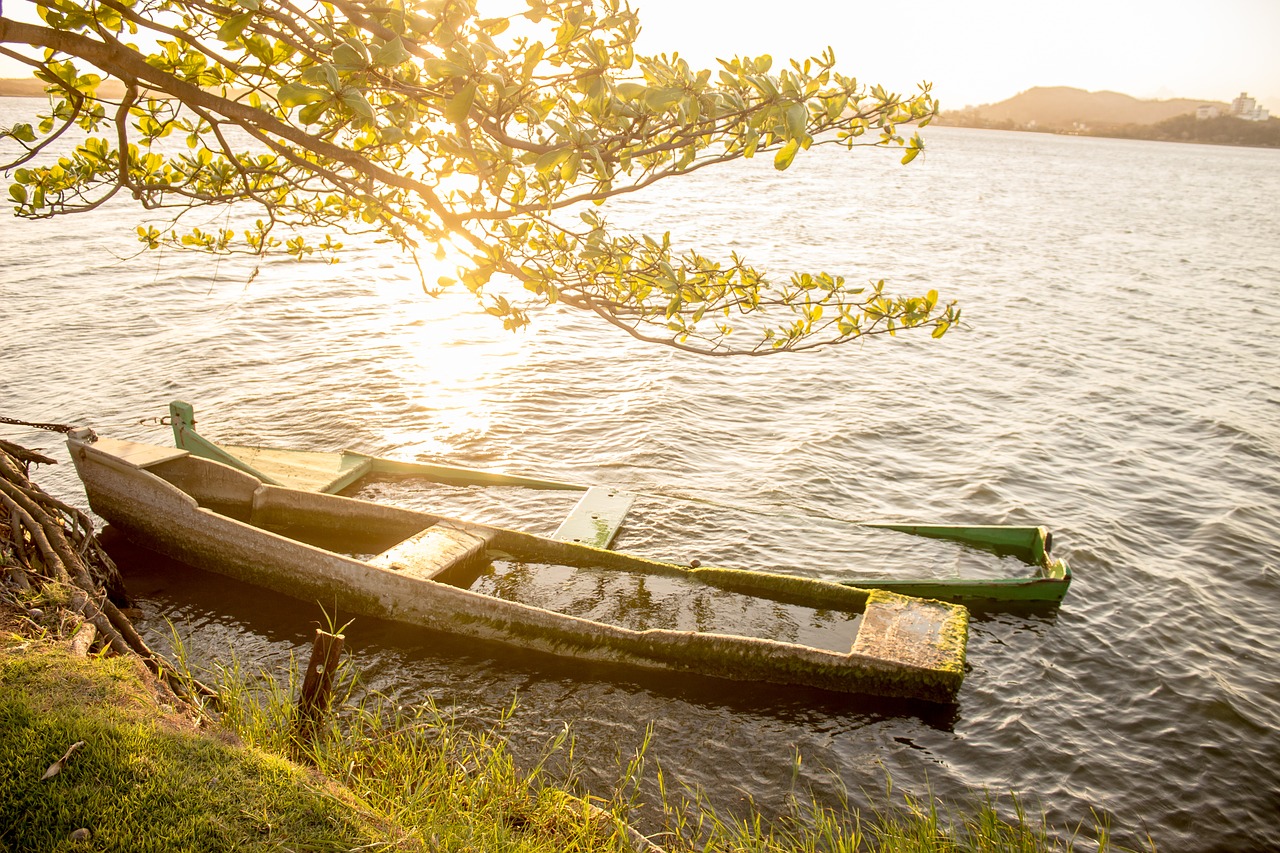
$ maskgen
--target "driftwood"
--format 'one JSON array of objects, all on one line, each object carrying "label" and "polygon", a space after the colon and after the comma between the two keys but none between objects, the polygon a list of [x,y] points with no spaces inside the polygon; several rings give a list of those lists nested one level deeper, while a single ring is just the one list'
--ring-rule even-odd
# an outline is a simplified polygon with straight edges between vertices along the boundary
[{"label": "driftwood", "polygon": [[55,464],[55,460],[0,438],[0,569],[0,595],[10,599],[3,578],[20,594],[44,593],[50,599],[66,602],[65,607],[79,616],[71,643],[73,653],[86,654],[96,642],[116,654],[135,655],[181,699],[194,705],[217,695],[210,689],[182,673],[148,647],[117,603],[128,605],[118,568],[97,540],[89,515],[50,496],[30,480],[30,464]]}]

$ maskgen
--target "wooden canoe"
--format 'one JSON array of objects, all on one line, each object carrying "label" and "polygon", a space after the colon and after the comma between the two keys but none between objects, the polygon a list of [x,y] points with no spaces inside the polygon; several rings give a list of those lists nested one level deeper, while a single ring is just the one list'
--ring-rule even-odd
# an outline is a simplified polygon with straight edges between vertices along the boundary
[{"label": "wooden canoe", "polygon": [[[269,484],[247,472],[182,450],[94,436],[89,429],[71,432],[67,445],[93,510],[139,544],[192,566],[268,587],[306,601],[333,602],[341,612],[375,616],[562,656],[731,679],[807,686],[836,691],[952,702],[963,680],[969,614],[963,606],[767,572],[683,567],[573,543],[320,492]],[[593,588],[621,584],[630,592],[588,604],[616,616],[607,620],[578,614],[556,591],[575,582],[575,572]],[[691,604],[694,615],[679,623],[655,600]],[[735,624],[747,611],[782,619],[764,626]],[[732,606],[718,606],[719,596],[731,597]],[[528,590],[536,603],[518,600]]]}]

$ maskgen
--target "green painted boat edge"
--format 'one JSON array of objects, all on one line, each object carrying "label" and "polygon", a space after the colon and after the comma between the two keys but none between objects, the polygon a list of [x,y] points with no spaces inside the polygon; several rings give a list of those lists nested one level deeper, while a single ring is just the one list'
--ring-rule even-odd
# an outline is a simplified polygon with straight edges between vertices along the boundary
[{"label": "green painted boat edge", "polygon": [[446,485],[507,486],[527,488],[538,490],[586,491],[586,486],[559,481],[430,463],[410,462],[368,456],[345,450],[344,454],[363,456],[371,461],[370,474],[399,477],[420,477]]},{"label": "green painted boat edge", "polygon": [[1070,573],[1064,561],[1057,561],[1066,573],[1064,577],[1003,578],[984,579],[944,578],[924,580],[903,580],[868,578],[841,579],[840,584],[865,589],[881,589],[905,595],[960,603],[981,602],[1019,602],[1058,603],[1064,599],[1070,584]]},{"label": "green painted boat edge", "polygon": [[1040,573],[1028,578],[942,578],[925,580],[860,578],[842,579],[841,584],[872,589],[884,589],[908,595],[959,601],[1059,602],[1065,597],[1073,577],[1066,561],[1051,556],[1052,534],[1043,526],[1024,527],[999,525],[931,525],[876,522],[867,526],[990,549],[1015,556]]},{"label": "green painted boat edge", "polygon": [[[349,474],[332,482],[323,490],[327,493],[337,493],[364,475],[378,475],[392,477],[417,477],[442,484],[464,486],[508,486],[544,490],[587,491],[585,486],[553,480],[452,466],[387,459],[344,449],[339,455],[345,459],[355,459],[369,462],[368,468],[352,466]],[[193,405],[182,401],[173,401],[169,408],[175,446],[199,457],[220,462],[252,475],[271,485],[283,485],[202,436],[196,431]]]},{"label": "green painted boat edge", "polygon": [[194,428],[195,420],[193,407],[188,403],[181,401],[172,401],[169,407],[171,427],[174,435],[175,446],[196,456],[225,464],[256,477],[270,485],[281,485],[278,481],[259,471],[200,435]]},{"label": "green painted boat edge", "polygon": [[866,526],[897,531],[923,537],[948,540],[976,546],[985,546],[1017,556],[1029,565],[1038,566],[1049,566],[1048,554],[1052,543],[1052,536],[1044,526],[1025,527],[998,525],[944,525],[905,523],[866,522]]}]

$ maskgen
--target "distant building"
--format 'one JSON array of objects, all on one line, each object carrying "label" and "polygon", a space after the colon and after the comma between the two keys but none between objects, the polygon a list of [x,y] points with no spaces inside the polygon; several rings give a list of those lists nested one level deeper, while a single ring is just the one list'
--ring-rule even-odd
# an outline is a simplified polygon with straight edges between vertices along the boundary
[{"label": "distant building", "polygon": [[1270,111],[1257,105],[1255,99],[1248,96],[1246,92],[1242,92],[1240,96],[1232,101],[1230,114],[1241,119],[1253,121],[1268,121]]},{"label": "distant building", "polygon": [[1217,106],[1213,105],[1202,105],[1196,109],[1196,120],[1207,120],[1216,118],[1220,116],[1221,112]]}]

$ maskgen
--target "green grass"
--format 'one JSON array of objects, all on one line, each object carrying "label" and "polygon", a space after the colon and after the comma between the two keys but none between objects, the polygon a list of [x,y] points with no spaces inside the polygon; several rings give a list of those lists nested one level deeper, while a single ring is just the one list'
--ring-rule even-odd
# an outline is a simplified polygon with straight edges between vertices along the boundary
[{"label": "green grass", "polygon": [[[343,850],[391,841],[403,850],[421,846],[404,832],[363,810],[351,796],[326,780],[276,756],[251,748],[240,748],[201,733],[164,710],[136,662],[125,659],[75,659],[51,643],[22,649],[10,644],[0,655],[0,851],[39,851],[71,849],[136,851],[303,850]],[[47,768],[79,740],[84,742],[56,776],[41,779]],[[73,830],[88,828],[91,840],[77,844],[67,841]]]},{"label": "green grass", "polygon": [[[639,794],[646,769],[647,736],[618,770],[618,782],[604,799],[591,798],[606,814],[582,811],[581,802],[563,792],[575,786],[573,778],[555,777],[545,769],[558,752],[570,754],[557,764],[573,767],[573,738],[567,729],[551,742],[531,769],[519,770],[501,734],[504,718],[491,727],[471,727],[441,714],[432,703],[407,709],[359,691],[358,678],[348,669],[338,681],[344,688],[322,737],[302,752],[321,772],[346,784],[370,809],[424,834],[440,850],[630,850],[624,828],[631,820],[660,826],[651,839],[670,853],[970,853],[1121,852],[1104,821],[1058,833],[1042,818],[1029,815],[1018,797],[1003,803],[986,796],[967,811],[944,810],[936,798],[895,795],[888,780],[882,801],[890,804],[866,814],[847,805],[825,806],[791,787],[783,815],[767,822],[753,809],[740,816],[727,815],[712,806],[700,792],[677,784],[656,769],[657,803],[643,805]],[[274,753],[296,749],[289,736],[293,700],[298,686],[266,676],[249,677],[234,662],[213,674],[226,709],[223,722],[250,742]],[[513,824],[553,842],[550,847],[533,846],[528,836],[510,831]]]},{"label": "green grass", "polygon": [[[728,815],[656,769],[654,802],[640,802],[647,740],[619,768],[617,785],[602,798],[575,796],[576,781],[562,769],[575,766],[573,738],[567,729],[545,746],[542,759],[520,767],[503,738],[503,724],[476,725],[444,715],[431,704],[406,709],[360,689],[348,665],[335,706],[313,742],[301,744],[292,736],[295,684],[227,665],[212,674],[222,699],[221,723],[204,732],[170,705],[138,663],[120,658],[72,659],[57,642],[0,634],[0,853],[55,850],[192,851],[245,850],[405,850],[555,853],[633,850],[636,836],[626,822],[642,819],[662,848],[673,853],[936,853],[1117,851],[1104,821],[1060,835],[1015,800],[1003,806],[988,798],[959,813],[944,809],[935,798],[896,795],[887,787],[882,801],[893,805],[862,813],[842,803],[832,807],[792,790],[782,816],[767,822],[752,808]],[[42,773],[76,741],[85,741],[58,775],[41,781]],[[89,842],[71,842],[68,837],[81,826],[92,831]]]},{"label": "green grass", "polygon": [[[792,796],[783,815],[767,823],[754,814],[729,820],[704,803],[695,791],[681,796],[663,795],[665,816],[674,836],[696,842],[672,845],[670,850],[731,851],[735,853],[1026,853],[1086,853],[1123,853],[1127,849],[1112,844],[1107,823],[1097,820],[1087,833],[1083,828],[1056,834],[1043,817],[1031,818],[1018,797],[1011,797],[1007,804],[1012,819],[1001,816],[1001,804],[987,796],[967,813],[943,812],[937,799],[904,795],[898,804],[875,809],[867,815],[845,805],[835,808],[820,805],[811,798]],[[891,785],[885,793],[885,802],[892,800]]]},{"label": "green grass", "polygon": [[348,668],[339,678],[341,692],[333,711],[312,742],[300,745],[294,738],[293,712],[296,684],[264,676],[247,676],[234,662],[215,673],[223,707],[222,724],[264,751],[295,756],[346,787],[367,809],[427,840],[434,851],[585,851],[628,850],[627,827],[597,805],[566,791],[568,779],[553,779],[544,763],[572,746],[567,729],[545,747],[544,761],[519,768],[501,733],[512,707],[494,726],[467,725],[440,712],[432,702],[411,708],[399,707],[374,694],[355,700],[358,682]]}]

